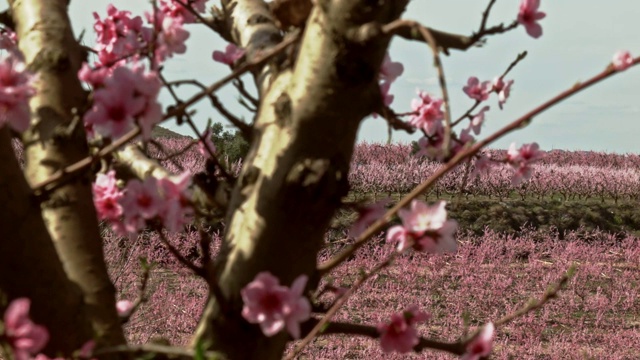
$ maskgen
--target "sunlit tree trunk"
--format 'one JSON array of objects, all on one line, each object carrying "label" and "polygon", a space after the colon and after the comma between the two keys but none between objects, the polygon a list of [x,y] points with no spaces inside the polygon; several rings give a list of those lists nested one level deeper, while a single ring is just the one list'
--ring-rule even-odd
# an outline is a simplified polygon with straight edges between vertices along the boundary
[{"label": "sunlit tree trunk", "polygon": [[[67,13],[67,0],[11,0],[10,4],[19,41],[19,47],[30,70],[39,76],[36,85],[37,94],[31,99],[32,123],[30,129],[23,134],[26,163],[25,173],[28,183],[32,186],[47,179],[54,172],[87,156],[88,152],[82,122],[71,128],[74,111],[81,114],[84,109],[86,97],[77,76],[83,57],[80,46],[74,38]],[[93,330],[102,344],[115,344],[125,342],[115,307],[115,289],[109,279],[102,251],[102,243],[92,199],[90,178],[82,176],[70,180],[45,195],[35,206],[40,206],[43,218],[68,278],[80,289]],[[65,332],[76,330],[52,328],[51,332]],[[58,296],[54,292],[49,296]]]},{"label": "sunlit tree trunk", "polygon": [[[282,357],[288,336],[282,333],[271,338],[264,337],[257,326],[249,324],[241,318],[242,303],[239,291],[261,271],[270,271],[288,287],[299,274],[306,274],[313,279],[317,255],[330,220],[348,191],[347,175],[358,127],[380,98],[377,76],[389,39],[362,25],[372,22],[386,23],[397,18],[404,9],[407,1],[377,2],[361,1],[318,1],[310,16],[294,66],[276,73],[271,84],[258,83],[259,87],[265,90],[255,124],[256,136],[233,193],[228,213],[227,232],[217,267],[217,277],[228,309],[224,312],[212,297],[209,301],[199,325],[195,342],[210,342],[213,349],[221,351],[233,359],[276,359]],[[237,18],[256,18],[259,14],[238,14],[237,11],[251,11],[251,4],[262,4],[262,1],[232,1],[236,5],[230,16]],[[237,40],[244,48],[256,39],[242,21],[234,33],[242,35]],[[269,24],[270,18],[264,16],[262,24]],[[371,36],[365,41],[356,41]]]}]

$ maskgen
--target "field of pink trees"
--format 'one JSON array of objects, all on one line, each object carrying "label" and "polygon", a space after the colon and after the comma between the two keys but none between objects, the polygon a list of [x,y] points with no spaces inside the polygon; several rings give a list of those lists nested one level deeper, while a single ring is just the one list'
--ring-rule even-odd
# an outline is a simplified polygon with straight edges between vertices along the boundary
[{"label": "field of pink trees", "polygon": [[[531,179],[518,185],[512,185],[513,170],[507,164],[495,165],[489,175],[473,176],[473,167],[466,165],[452,171],[436,184],[432,191],[437,197],[462,193],[467,196],[480,196],[502,200],[509,197],[542,199],[551,197],[563,200],[610,199],[640,201],[640,154],[613,154],[585,151],[572,152],[555,150],[547,153],[542,160],[532,165],[533,171]],[[423,181],[438,168],[439,164],[412,154],[411,146],[407,144],[384,145],[372,143],[360,143],[355,150],[349,178],[352,192],[357,195],[365,194],[377,197],[408,192]],[[148,146],[148,152],[172,172],[180,172],[185,170],[198,171],[204,168],[204,160],[190,138],[161,138]],[[242,162],[225,163],[232,173],[238,173]],[[504,150],[488,150],[494,158],[504,157]],[[16,146],[16,151],[21,155],[21,149]]]},{"label": "field of pink trees", "polygon": [[[547,152],[541,161],[534,163],[532,176],[530,180],[516,186],[511,183],[513,170],[505,164],[495,166],[489,175],[481,176],[472,176],[473,166],[462,166],[447,175],[431,190],[437,197],[462,193],[468,196],[480,196],[499,199],[514,197],[523,199],[532,198],[538,199],[551,197],[563,200],[607,199],[636,201],[640,199],[640,154],[614,154],[586,151],[573,152],[558,150]],[[438,168],[438,164],[412,154],[411,146],[407,144],[384,145],[372,143],[360,143],[355,150],[349,178],[352,192],[356,194],[368,194],[375,197],[408,192],[423,181]],[[160,159],[170,158],[170,154],[180,154],[162,163],[173,171],[180,171],[184,169],[200,169],[205,165],[195,146],[188,147],[191,142],[188,138],[164,138],[158,142],[162,147],[150,145],[149,152]],[[505,150],[488,150],[495,159],[504,157]],[[229,164],[233,171],[238,171],[240,164]]]},{"label": "field of pink trees", "polygon": [[[491,319],[495,320],[524,306],[530,301],[542,297],[548,285],[553,286],[573,264],[577,270],[560,295],[541,308],[503,326],[497,335],[493,359],[531,358],[547,359],[638,359],[640,353],[640,239],[630,236],[623,238],[602,232],[570,232],[560,239],[557,233],[543,233],[524,228],[518,236],[509,236],[488,230],[481,237],[458,231],[459,251],[452,255],[406,254],[372,280],[347,303],[335,319],[364,324],[375,325],[406,304],[413,303],[428,311],[431,318],[418,328],[418,332],[453,341],[463,335],[457,332],[465,324],[473,328]],[[139,258],[143,257],[153,265],[144,293],[145,301],[126,326],[128,336],[135,344],[153,341],[183,344],[189,341],[207,293],[206,284],[191,275],[169,252],[155,232],[145,233],[133,239],[118,238],[105,229],[105,250],[112,277],[119,291],[119,299],[136,299],[140,294],[142,268]],[[637,199],[632,184],[638,181],[638,156],[595,153],[572,153],[555,151],[537,165],[534,177],[521,188],[511,189],[507,175],[498,173],[488,178],[469,181],[467,188],[471,196],[482,195],[499,198],[526,191],[524,197],[564,195],[566,199],[590,197]],[[426,177],[437,165],[411,157],[409,145],[360,144],[357,149],[351,178],[354,192],[403,192],[411,186],[408,179]],[[305,350],[299,359],[380,359],[421,358],[426,355],[383,355],[376,340],[343,336],[320,336]],[[380,238],[362,249],[349,261],[336,270],[331,284],[322,283],[319,289],[335,289],[317,295],[316,306],[328,306],[335,298],[335,290],[351,286],[362,269],[369,269],[394,250],[380,233]],[[182,151],[189,143],[188,139],[158,139],[160,145],[151,145],[148,150],[175,172],[185,168],[197,172],[205,164],[195,147]],[[198,260],[198,233],[193,232],[168,238],[170,242],[187,260]],[[463,169],[451,175],[440,186],[443,192],[456,192]],[[328,259],[350,240],[343,244],[331,242],[318,260]],[[220,237],[219,230],[209,230],[214,237],[212,252],[217,253]],[[405,171],[388,171],[390,167],[407,169],[407,178],[391,176]],[[452,359],[452,355],[431,353],[429,358]],[[168,155],[182,153],[168,161]],[[615,191],[612,179],[619,182]],[[564,184],[563,180],[573,181],[572,185]],[[237,171],[239,164],[230,164]],[[594,194],[585,189],[595,188]],[[469,264],[483,264],[479,268]]]},{"label": "field of pink trees", "polygon": [[[541,297],[547,285],[553,285],[573,263],[577,266],[576,273],[560,296],[548,303],[541,309],[505,325],[498,334],[493,359],[531,358],[547,359],[638,359],[640,353],[640,240],[629,237],[620,241],[605,233],[590,233],[591,241],[585,243],[584,235],[570,234],[560,241],[555,233],[544,235],[524,229],[519,237],[508,237],[491,232],[480,237],[459,235],[460,247],[456,255],[427,255],[415,253],[401,257],[395,264],[370,281],[366,287],[351,298],[335,319],[375,325],[406,304],[414,302],[430,312],[430,320],[418,328],[418,332],[453,341],[463,334],[457,332],[465,322],[470,326],[479,326],[489,319],[497,319],[520,308],[533,298]],[[142,236],[134,241],[106,236],[105,251],[121,299],[133,299],[138,296],[141,270],[138,257],[143,256],[156,265],[146,290],[148,302],[142,305],[126,327],[127,333],[132,342],[160,341],[164,339],[174,344],[187,343],[206,296],[206,285],[188,273],[161,244],[157,236]],[[299,359],[389,359],[422,358],[427,355],[383,355],[376,340],[343,336],[317,338]],[[359,270],[371,268],[393,250],[392,244],[379,244],[362,249],[354,258],[336,271],[332,286],[347,287],[354,282]],[[198,240],[195,235],[170,239],[182,253],[195,259]],[[328,292],[318,298],[318,304],[327,306],[335,297]],[[454,359],[451,355],[430,353],[429,359]],[[481,268],[470,271],[470,264],[482,264]],[[327,251],[322,257],[327,258],[331,254]]]}]

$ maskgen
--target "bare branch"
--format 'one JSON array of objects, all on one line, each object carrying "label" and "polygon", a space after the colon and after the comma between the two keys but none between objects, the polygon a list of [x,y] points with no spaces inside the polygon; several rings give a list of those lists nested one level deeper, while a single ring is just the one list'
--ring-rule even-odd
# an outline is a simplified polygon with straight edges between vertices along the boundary
[{"label": "bare branch", "polygon": [[[252,127],[236,117],[227,110],[226,109],[215,95],[211,94],[208,94],[211,104],[230,122],[239,129],[241,133],[246,140],[250,142],[252,138]],[[173,85],[177,86],[185,84],[188,84],[196,86],[206,91],[206,87],[200,82],[194,79],[190,80],[182,80],[170,82],[167,82],[168,87]],[[234,79],[234,85],[238,82]]]},{"label": "bare branch", "polygon": [[[490,0],[487,7],[483,13],[479,29],[470,36],[456,34],[445,32],[430,28],[426,28],[433,37],[434,41],[443,52],[448,55],[448,49],[466,50],[471,47],[477,45],[482,45],[485,39],[484,38],[488,36],[507,32],[518,27],[518,22],[514,21],[507,26],[501,24],[487,28],[487,22],[491,9],[497,0]],[[425,41],[429,41],[414,28],[396,28],[393,33],[409,40]]]},{"label": "bare branch", "polygon": [[158,234],[161,242],[178,261],[193,272],[196,275],[206,280],[206,273],[203,268],[196,265],[184,257],[169,241],[164,233],[161,228],[155,229]]}]

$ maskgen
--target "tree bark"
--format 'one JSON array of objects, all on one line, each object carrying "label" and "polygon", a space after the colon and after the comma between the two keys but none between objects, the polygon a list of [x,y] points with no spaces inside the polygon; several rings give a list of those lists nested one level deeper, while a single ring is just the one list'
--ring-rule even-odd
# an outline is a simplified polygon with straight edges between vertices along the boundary
[{"label": "tree bark", "polygon": [[[31,99],[32,122],[30,129],[23,134],[26,163],[25,174],[28,182],[32,185],[47,179],[52,173],[81,159],[89,154],[81,120],[79,126],[71,127],[74,112],[81,113],[85,106],[86,96],[76,75],[84,56],[74,37],[67,13],[67,0],[11,0],[10,3],[21,50],[29,69],[39,76],[35,86],[38,93]],[[90,321],[99,344],[111,345],[124,343],[123,333],[115,308],[115,289],[108,276],[102,249],[102,243],[91,191],[91,178],[87,177],[73,179],[49,193],[40,205],[43,218],[67,276],[80,288]],[[68,332],[74,329],[54,330]]]},{"label": "tree bark", "polygon": [[86,315],[80,289],[67,278],[42,218],[39,206],[33,196],[12,149],[8,128],[6,126],[0,130],[0,196],[0,202],[4,207],[0,220],[0,292],[6,296],[9,302],[20,297],[28,297],[31,301],[30,315],[36,323],[46,326],[51,336],[45,351],[50,356],[60,353],[68,356],[93,337],[92,329]]},{"label": "tree bark", "polygon": [[[406,6],[406,1],[389,2],[318,0],[307,23],[299,54],[293,69],[285,69],[275,75],[273,83],[264,87],[265,91],[255,125],[256,136],[232,195],[228,213],[227,230],[220,256],[217,261],[217,279],[226,301],[225,310],[210,296],[193,343],[208,343],[215,350],[223,352],[231,359],[279,359],[283,353],[289,336],[283,332],[271,338],[264,337],[257,325],[248,323],[241,317],[242,301],[239,291],[261,271],[269,271],[288,287],[301,273],[313,278],[316,266],[316,259],[331,219],[348,191],[348,171],[358,128],[362,119],[372,111],[379,100],[378,72],[389,41],[389,37],[377,36],[365,41],[353,40],[365,24],[373,22],[386,23],[397,18]],[[239,30],[247,40],[254,38]]]}]

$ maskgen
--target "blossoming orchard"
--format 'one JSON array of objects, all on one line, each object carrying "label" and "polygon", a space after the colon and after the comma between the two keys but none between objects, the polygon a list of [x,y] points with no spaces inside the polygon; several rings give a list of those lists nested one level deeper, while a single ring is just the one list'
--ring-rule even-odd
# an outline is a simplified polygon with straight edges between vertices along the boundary
[{"label": "blossoming orchard", "polygon": [[[544,154],[535,141],[513,145],[502,155],[483,150],[499,138],[532,122],[538,114],[587,87],[626,70],[640,61],[625,51],[603,55],[603,67],[597,73],[542,104],[522,111],[523,115],[495,133],[485,135],[482,124],[504,108],[518,89],[509,72],[527,56],[519,53],[493,78],[480,78],[471,72],[462,88],[448,86],[440,56],[465,56],[464,51],[511,30],[543,42],[544,4],[537,0],[522,0],[511,17],[492,25],[488,18],[498,1],[488,0],[476,31],[469,35],[450,34],[403,18],[408,0],[381,1],[305,0],[153,0],[142,15],[113,5],[93,11],[93,47],[84,46],[73,32],[67,11],[69,0],[9,0],[9,9],[0,16],[0,199],[3,205],[0,229],[0,359],[95,358],[179,358],[262,359],[297,358],[314,341],[362,337],[376,346],[379,359],[406,353],[447,354],[471,360],[490,356],[505,324],[541,308],[560,295],[573,270],[539,286],[551,286],[541,297],[512,309],[494,309],[499,316],[460,325],[455,338],[428,329],[435,317],[427,303],[410,302],[377,310],[378,321],[343,321],[336,316],[352,298],[397,265],[416,255],[438,260],[459,250],[459,223],[450,216],[445,198],[426,201],[420,198],[451,172],[468,179],[481,179],[508,167],[510,187],[525,186]],[[142,312],[158,285],[152,285],[158,264],[146,257],[126,261],[141,264],[124,297],[119,279],[124,275],[109,258],[109,244],[164,249],[191,281],[198,281],[204,290],[201,305],[186,314],[194,322],[186,341],[153,340],[172,336],[150,332],[142,343],[130,335],[138,316],[162,317]],[[360,185],[350,174],[359,125],[369,115],[384,119],[392,130],[414,134],[417,148],[412,157],[437,164],[424,180],[413,180],[414,189],[398,198],[355,200],[349,191]],[[164,65],[190,51],[186,44],[193,27],[206,27],[229,44],[211,54],[210,61],[228,65],[228,74],[211,85],[195,79],[170,79],[163,73]],[[415,47],[428,47],[432,55],[424,61],[438,77],[440,91],[433,93],[418,89],[414,99],[398,99],[393,86],[408,66],[387,50],[394,36],[412,40]],[[200,101],[208,101],[250,144],[249,152],[238,166],[232,166],[214,145],[210,129],[199,132],[190,109]],[[195,139],[181,148],[169,148],[153,136],[156,126],[171,123],[190,128]],[[341,211],[353,211],[341,250],[324,257],[325,237]],[[216,92],[232,82],[253,117],[245,122],[217,98]],[[449,92],[463,92],[472,103],[462,117],[452,119]],[[353,256],[375,244],[385,256],[365,267],[352,265]],[[201,165],[172,167],[168,163],[194,146]],[[334,275],[343,268],[352,272],[355,280],[343,287]],[[176,86],[193,86],[199,93],[187,99],[177,96]],[[157,96],[167,90],[175,102],[161,104]],[[242,78],[254,81],[255,93],[244,87]],[[422,285],[415,284],[396,294],[402,302],[403,292]],[[162,302],[171,304],[171,294]]]}]

